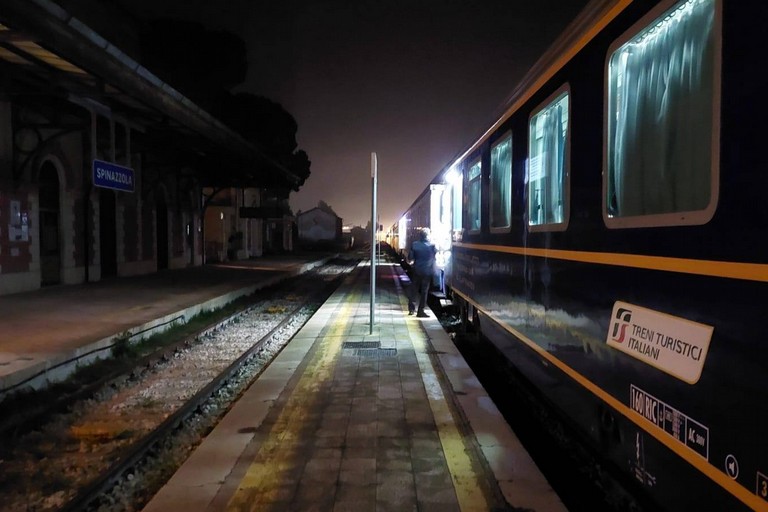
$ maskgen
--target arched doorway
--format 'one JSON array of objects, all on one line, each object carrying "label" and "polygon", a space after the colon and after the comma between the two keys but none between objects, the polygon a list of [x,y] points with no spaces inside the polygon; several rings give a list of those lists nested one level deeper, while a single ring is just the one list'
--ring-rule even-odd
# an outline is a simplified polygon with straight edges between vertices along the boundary
[{"label": "arched doorway", "polygon": [[45,162],[40,170],[38,182],[39,191],[40,237],[40,258],[41,286],[55,285],[61,283],[61,259],[59,219],[60,211],[60,189],[58,173],[56,167],[50,162]]},{"label": "arched doorway", "polygon": [[104,188],[100,188],[99,196],[100,208],[99,212],[100,226],[99,230],[100,236],[100,253],[101,275],[102,279],[117,276],[117,247],[116,224],[116,203],[115,192],[109,189]]},{"label": "arched doorway", "polygon": [[157,190],[155,196],[156,218],[157,263],[157,270],[163,270],[168,268],[168,216],[167,205],[164,194],[162,190]]}]

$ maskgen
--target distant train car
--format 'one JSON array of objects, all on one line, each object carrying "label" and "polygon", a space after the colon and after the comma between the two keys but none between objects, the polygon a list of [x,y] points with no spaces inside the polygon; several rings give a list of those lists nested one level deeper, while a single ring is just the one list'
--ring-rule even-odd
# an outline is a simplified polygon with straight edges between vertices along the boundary
[{"label": "distant train car", "polygon": [[440,173],[439,181],[433,181],[429,186],[416,200],[391,230],[397,233],[397,248],[402,251],[404,257],[408,259],[410,245],[418,236],[419,232],[425,228],[429,230],[429,238],[436,248],[436,263],[437,271],[435,287],[442,292],[446,291],[446,282],[450,281],[452,243],[455,237],[461,233],[462,191],[462,181],[459,172]]},{"label": "distant train car", "polygon": [[587,439],[636,484],[636,494],[663,510],[686,511],[768,510],[768,343],[764,324],[768,302],[768,152],[766,148],[766,80],[759,70],[768,52],[768,5],[758,0],[592,0],[514,91],[503,115],[441,172],[404,217],[408,229],[428,225],[439,238],[455,240],[445,251],[449,290],[467,322],[472,323],[558,408],[579,427]]}]

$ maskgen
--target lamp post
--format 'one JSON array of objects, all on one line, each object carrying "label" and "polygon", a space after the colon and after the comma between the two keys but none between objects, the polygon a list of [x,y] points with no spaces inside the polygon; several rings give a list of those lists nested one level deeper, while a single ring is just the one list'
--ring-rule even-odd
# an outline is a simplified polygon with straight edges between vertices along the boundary
[{"label": "lamp post", "polygon": [[373,334],[373,327],[375,319],[375,289],[376,267],[376,245],[377,223],[377,157],[375,152],[371,154],[372,201],[371,222],[371,271],[370,278],[371,282],[370,287],[370,321],[369,334]]}]

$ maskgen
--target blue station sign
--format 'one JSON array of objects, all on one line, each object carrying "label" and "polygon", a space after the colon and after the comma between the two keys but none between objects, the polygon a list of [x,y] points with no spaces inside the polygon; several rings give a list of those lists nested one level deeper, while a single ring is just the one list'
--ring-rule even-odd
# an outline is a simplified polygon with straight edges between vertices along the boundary
[{"label": "blue station sign", "polygon": [[134,192],[134,170],[130,168],[121,166],[113,163],[97,160],[93,160],[93,182],[94,186],[130,192]]}]

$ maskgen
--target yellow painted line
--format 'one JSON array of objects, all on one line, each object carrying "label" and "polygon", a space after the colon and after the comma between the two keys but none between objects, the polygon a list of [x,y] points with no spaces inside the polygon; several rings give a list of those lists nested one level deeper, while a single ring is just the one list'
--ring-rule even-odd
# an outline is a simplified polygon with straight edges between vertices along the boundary
[{"label": "yellow painted line", "polygon": [[502,322],[497,320],[477,303],[459,291],[453,290],[462,298],[495,320],[497,324],[515,336],[544,359],[556,367],[606,403],[700,471],[752,509],[758,511],[768,511],[768,503],[736,482],[701,456],[668,434],[662,429],[652,423],[578,372],[544,349],[522,333]]},{"label": "yellow painted line", "polygon": [[651,256],[636,254],[578,251],[532,248],[527,247],[461,243],[453,243],[456,247],[494,252],[597,264],[646,269],[743,280],[763,282],[768,282],[768,265],[762,264],[707,260]]},{"label": "yellow painted line", "polygon": [[485,496],[481,488],[462,436],[457,427],[426,349],[425,335],[416,319],[409,318],[406,322],[412,343],[414,347],[429,402],[435,421],[447,464],[452,478],[461,512],[486,512],[490,509]]},{"label": "yellow painted line", "polygon": [[332,379],[336,360],[339,356],[342,343],[354,309],[360,301],[358,294],[350,294],[335,314],[332,326],[321,341],[321,348],[307,367],[278,417],[268,436],[262,444],[257,455],[227,506],[227,510],[240,512],[261,510],[276,500],[284,481],[284,471],[290,471],[292,462],[297,460],[300,453],[299,443],[305,415],[309,413],[306,402],[312,401],[316,391],[321,383]]}]

